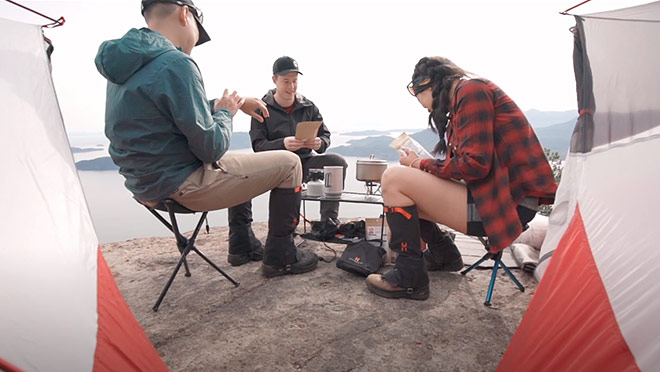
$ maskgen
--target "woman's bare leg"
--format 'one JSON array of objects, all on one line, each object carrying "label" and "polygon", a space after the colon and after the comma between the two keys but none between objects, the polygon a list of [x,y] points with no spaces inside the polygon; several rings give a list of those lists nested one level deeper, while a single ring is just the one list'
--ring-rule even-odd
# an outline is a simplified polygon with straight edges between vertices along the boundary
[{"label": "woman's bare leg", "polygon": [[396,166],[386,170],[382,177],[382,193],[386,206],[407,206],[416,205],[420,218],[440,223],[465,234],[467,227],[467,189],[464,184],[454,181],[442,179],[415,168]]}]

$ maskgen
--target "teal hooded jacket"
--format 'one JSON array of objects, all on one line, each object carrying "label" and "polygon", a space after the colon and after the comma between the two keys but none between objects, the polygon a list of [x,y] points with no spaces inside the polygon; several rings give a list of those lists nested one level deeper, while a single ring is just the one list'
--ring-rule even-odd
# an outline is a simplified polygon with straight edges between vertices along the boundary
[{"label": "teal hooded jacket", "polygon": [[213,112],[213,101],[207,101],[202,77],[198,67],[192,58],[178,49],[167,39],[157,32],[145,28],[131,30],[120,39],[102,42],[95,60],[97,70],[108,80],[105,119],[105,133],[110,141],[109,154],[126,180],[125,185],[140,201],[157,202],[174,193],[190,174],[204,164],[218,161],[229,147],[232,130],[232,114],[224,109]]}]

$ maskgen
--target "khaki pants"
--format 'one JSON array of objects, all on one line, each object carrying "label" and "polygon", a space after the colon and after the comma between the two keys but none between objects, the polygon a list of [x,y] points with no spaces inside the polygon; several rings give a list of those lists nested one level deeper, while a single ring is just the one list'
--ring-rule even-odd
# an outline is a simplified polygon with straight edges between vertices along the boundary
[{"label": "khaki pants", "polygon": [[301,186],[302,180],[302,169],[299,157],[294,153],[282,150],[253,153],[227,153],[218,161],[214,163],[206,163],[189,176],[170,197],[189,209],[197,211],[205,211],[223,209],[243,203],[257,196],[275,188],[293,188]]}]

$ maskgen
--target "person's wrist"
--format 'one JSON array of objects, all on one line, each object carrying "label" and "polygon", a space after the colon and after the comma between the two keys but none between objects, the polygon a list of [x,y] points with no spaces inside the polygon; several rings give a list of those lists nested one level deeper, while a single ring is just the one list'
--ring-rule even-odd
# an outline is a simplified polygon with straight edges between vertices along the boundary
[{"label": "person's wrist", "polygon": [[410,163],[410,167],[414,168],[418,168],[419,170],[419,167],[415,167],[415,162],[418,161],[419,161],[419,164],[421,164],[421,158],[417,158],[415,159]]}]

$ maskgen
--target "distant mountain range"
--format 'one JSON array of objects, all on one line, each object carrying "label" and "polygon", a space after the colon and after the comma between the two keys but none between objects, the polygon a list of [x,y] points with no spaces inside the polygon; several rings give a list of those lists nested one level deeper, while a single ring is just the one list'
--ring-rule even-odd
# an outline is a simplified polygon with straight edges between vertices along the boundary
[{"label": "distant mountain range", "polygon": [[[372,154],[376,158],[391,161],[399,160],[397,152],[388,146],[394,138],[388,134],[395,132],[406,132],[428,150],[432,150],[438,139],[437,135],[428,129],[422,131],[406,129],[396,130],[367,130],[343,133],[341,135],[364,137],[348,141],[346,145],[331,147],[329,151],[346,156],[367,158]],[[533,127],[543,147],[559,153],[561,158],[565,158],[569,147],[570,139],[577,117],[577,111],[562,111],[546,112],[535,110],[530,110],[525,113]],[[107,170],[117,170],[117,167],[108,156],[95,159],[76,162],[76,167],[80,170],[100,171]],[[251,148],[249,133],[245,132],[235,132],[232,136],[230,150],[242,150]],[[98,151],[98,148],[72,148],[72,152]]]},{"label": "distant mountain range", "polygon": [[[547,118],[542,111],[532,110],[525,113],[528,117],[542,146],[558,153],[564,159],[568,151],[571,135],[577,119],[577,113],[573,111],[557,112],[548,112]],[[373,153],[377,158],[390,161],[396,161],[399,157],[397,152],[388,146],[394,138],[385,134],[393,133],[393,130],[379,131],[372,130],[368,131],[345,133],[341,134],[348,135],[369,132],[373,135],[381,134],[381,135],[352,140],[348,141],[348,145],[331,148],[330,151],[346,156],[367,157]],[[430,152],[438,141],[438,136],[429,129],[420,131],[403,130],[416,140]],[[547,125],[547,122],[554,118],[565,118],[563,122]]]},{"label": "distant mountain range", "polygon": [[107,157],[102,157],[90,160],[84,160],[76,162],[76,169],[83,171],[96,171],[117,170],[120,168],[115,165],[109,156],[105,156]]}]

